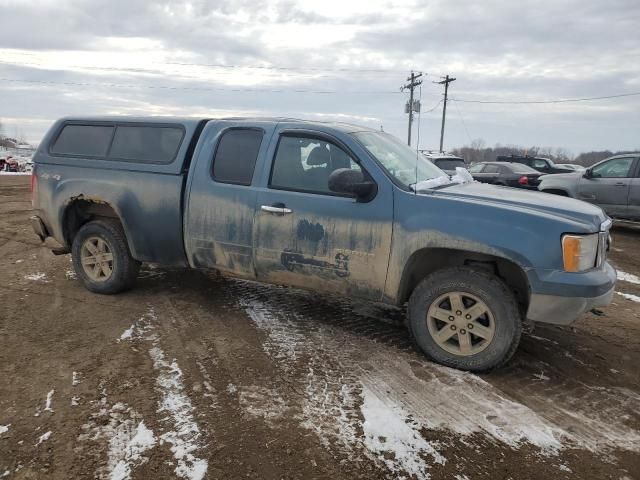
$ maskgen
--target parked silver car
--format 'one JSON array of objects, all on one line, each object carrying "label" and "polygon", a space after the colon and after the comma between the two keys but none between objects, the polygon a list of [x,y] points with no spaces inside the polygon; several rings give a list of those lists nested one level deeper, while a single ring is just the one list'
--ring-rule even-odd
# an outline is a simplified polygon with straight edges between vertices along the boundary
[{"label": "parked silver car", "polygon": [[571,197],[595,204],[603,208],[609,216],[620,219],[640,221],[640,153],[631,153],[612,157],[605,159],[582,172],[548,175],[543,176],[538,187],[540,191]]}]

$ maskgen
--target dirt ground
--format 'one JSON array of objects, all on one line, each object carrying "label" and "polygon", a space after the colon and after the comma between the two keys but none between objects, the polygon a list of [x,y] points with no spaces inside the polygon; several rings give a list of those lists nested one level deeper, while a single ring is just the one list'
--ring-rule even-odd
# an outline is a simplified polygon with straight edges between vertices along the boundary
[{"label": "dirt ground", "polygon": [[355,478],[510,479],[640,479],[640,231],[615,228],[612,261],[626,279],[618,284],[614,303],[600,312],[587,314],[570,328],[540,327],[525,337],[508,367],[487,375],[467,374],[432,364],[410,346],[400,312],[324,298],[289,289],[220,278],[212,273],[144,267],[136,289],[113,297],[88,293],[75,279],[69,256],[55,256],[39,242],[27,223],[30,206],[28,177],[0,176],[0,478],[31,479],[107,478],[116,479]]}]

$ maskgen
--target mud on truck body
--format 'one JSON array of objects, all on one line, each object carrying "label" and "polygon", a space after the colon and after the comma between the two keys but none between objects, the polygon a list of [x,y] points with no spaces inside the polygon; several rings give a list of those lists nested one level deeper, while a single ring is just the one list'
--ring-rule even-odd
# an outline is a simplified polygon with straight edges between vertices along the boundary
[{"label": "mud on truck body", "polygon": [[93,293],[112,294],[133,287],[141,262],[188,268],[213,269],[232,276],[397,306],[407,305],[407,325],[416,345],[430,358],[447,366],[482,372],[503,365],[515,351],[525,322],[569,324],[590,308],[611,302],[616,273],[606,260],[610,221],[600,208],[573,199],[476,183],[432,182],[445,174],[427,160],[416,161],[416,153],[391,135],[356,126],[283,119],[233,119],[126,118],[64,118],[53,125],[34,156],[32,225],[40,238],[54,237],[63,253],[70,252],[79,281]]}]

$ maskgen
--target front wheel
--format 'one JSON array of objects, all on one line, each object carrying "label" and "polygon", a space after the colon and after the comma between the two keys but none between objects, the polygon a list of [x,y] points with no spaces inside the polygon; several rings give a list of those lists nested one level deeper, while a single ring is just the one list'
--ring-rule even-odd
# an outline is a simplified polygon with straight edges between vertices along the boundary
[{"label": "front wheel", "polygon": [[430,275],[417,286],[410,298],[408,311],[410,331],[416,344],[428,357],[444,365],[468,371],[486,371],[499,367],[509,360],[519,345],[522,328],[518,307],[513,294],[499,278],[489,273],[465,267],[443,269]]},{"label": "front wheel", "polygon": [[96,293],[107,294],[117,293],[133,286],[141,264],[131,256],[122,226],[116,220],[106,219],[91,221],[82,226],[74,238],[72,248],[72,258],[75,271],[77,276],[88,290]]}]

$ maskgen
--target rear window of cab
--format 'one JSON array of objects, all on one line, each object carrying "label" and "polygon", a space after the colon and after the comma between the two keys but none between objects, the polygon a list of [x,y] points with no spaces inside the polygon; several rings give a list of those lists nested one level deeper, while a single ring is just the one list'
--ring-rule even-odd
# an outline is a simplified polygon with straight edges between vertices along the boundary
[{"label": "rear window of cab", "polygon": [[65,124],[51,146],[49,150],[52,155],[136,162],[141,163],[168,164],[174,160],[178,152],[184,136],[184,128],[179,125],[106,125],[84,124]]}]

